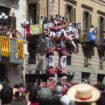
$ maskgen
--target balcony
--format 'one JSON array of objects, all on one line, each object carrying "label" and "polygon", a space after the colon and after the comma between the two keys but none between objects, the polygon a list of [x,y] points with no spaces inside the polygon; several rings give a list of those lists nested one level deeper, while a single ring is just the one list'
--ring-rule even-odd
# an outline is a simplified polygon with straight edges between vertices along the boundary
[{"label": "balcony", "polygon": [[102,5],[105,6],[105,0],[90,0],[92,1]]},{"label": "balcony", "polygon": [[39,0],[27,0],[27,3],[30,4],[37,2]]},{"label": "balcony", "polygon": [[105,3],[105,0],[98,0],[100,1],[104,3]]}]

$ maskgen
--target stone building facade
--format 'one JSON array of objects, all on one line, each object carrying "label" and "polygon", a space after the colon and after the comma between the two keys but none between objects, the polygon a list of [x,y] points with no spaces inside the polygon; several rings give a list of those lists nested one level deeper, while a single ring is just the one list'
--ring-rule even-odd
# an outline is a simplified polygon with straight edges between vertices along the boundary
[{"label": "stone building facade", "polygon": [[[37,0],[33,2],[30,0],[28,0],[28,3],[31,4],[36,2],[37,4],[38,2],[39,10],[38,16],[50,17],[50,15],[54,15],[58,14],[69,19],[69,20],[74,22],[81,23],[81,32],[80,37],[82,37],[83,33],[83,31],[87,28],[89,28],[91,24],[98,28],[100,33],[98,39],[99,42],[101,36],[101,32],[105,30],[105,1],[103,0],[48,0],[42,1],[44,0],[37,1]],[[79,82],[86,77],[88,77],[90,80],[92,84],[99,82],[104,83],[105,71],[105,62],[104,62],[100,59],[99,58],[98,52],[96,47],[94,47],[94,56],[92,56],[92,59],[88,60],[88,67],[84,66],[87,61],[85,58],[85,54],[84,56],[82,46],[80,43],[79,45],[79,51],[77,54],[73,54],[67,59],[71,59],[71,62],[67,64],[67,68],[70,72],[71,77],[73,77],[72,80],[72,82]],[[37,51],[36,52],[36,57],[35,55],[36,60],[35,64],[31,64],[27,65],[26,75],[27,74],[35,74],[35,69],[36,71],[44,69],[45,67],[45,56],[38,52],[44,52],[43,47],[41,49],[39,46],[41,45],[33,45],[36,46]],[[56,63],[58,59],[58,55],[56,53],[55,56],[55,63]],[[30,37],[30,41],[33,40],[32,42],[36,41]],[[38,46],[39,47],[39,51],[38,48]],[[34,37],[35,39],[35,36]],[[37,41],[37,38],[36,39]]]},{"label": "stone building facade", "polygon": [[[15,28],[21,32],[23,34],[24,31],[22,27],[21,28],[21,23],[24,18],[26,18],[25,6],[26,6],[25,0],[19,0],[21,1],[17,0],[0,0],[0,14],[4,13],[9,16],[7,23],[8,26],[12,25],[13,27],[14,28]],[[21,64],[16,64],[10,63],[10,61],[9,57],[3,57],[2,55],[0,63],[0,75],[5,75],[6,81],[8,81],[10,85],[12,85],[16,83],[20,83],[23,82],[23,78],[22,74],[23,70],[23,65]],[[2,21],[1,19],[0,21]]]}]

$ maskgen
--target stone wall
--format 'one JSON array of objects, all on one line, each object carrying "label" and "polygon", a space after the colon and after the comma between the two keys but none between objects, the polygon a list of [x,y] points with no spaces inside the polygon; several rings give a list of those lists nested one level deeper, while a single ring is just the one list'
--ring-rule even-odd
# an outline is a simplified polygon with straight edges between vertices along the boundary
[{"label": "stone wall", "polygon": [[23,66],[20,64],[11,64],[9,58],[5,57],[2,57],[2,61],[1,64],[2,62],[6,69],[6,76],[8,80],[10,85],[14,85],[14,84],[23,82],[22,72],[23,70]]}]

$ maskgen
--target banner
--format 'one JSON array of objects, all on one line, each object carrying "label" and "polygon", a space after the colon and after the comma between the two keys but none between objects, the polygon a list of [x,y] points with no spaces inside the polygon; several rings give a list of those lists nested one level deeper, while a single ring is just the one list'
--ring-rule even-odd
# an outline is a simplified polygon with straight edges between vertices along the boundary
[{"label": "banner", "polygon": [[30,25],[30,34],[34,35],[38,34],[42,34],[42,25],[40,24],[36,24],[38,25]]},{"label": "banner", "polygon": [[23,42],[24,44],[23,40],[18,40],[16,41],[17,45],[17,50],[18,58],[20,59],[24,59],[24,49]]},{"label": "banner", "polygon": [[16,40],[11,39],[10,42],[10,50],[11,48],[10,53],[10,63],[12,63],[21,64],[22,62],[22,60],[18,59],[17,49],[17,45]]},{"label": "banner", "polygon": [[29,37],[30,35],[30,26],[27,26],[26,29],[26,37]]},{"label": "banner", "polygon": [[0,38],[0,62],[1,60],[1,36]]},{"label": "banner", "polygon": [[4,36],[0,36],[1,42],[1,54],[2,56],[9,57],[10,55],[10,38]]}]

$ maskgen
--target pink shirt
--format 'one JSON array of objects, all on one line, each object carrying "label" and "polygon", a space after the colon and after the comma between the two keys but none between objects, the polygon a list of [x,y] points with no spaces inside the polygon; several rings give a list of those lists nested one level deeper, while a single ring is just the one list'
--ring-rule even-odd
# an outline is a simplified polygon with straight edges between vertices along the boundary
[{"label": "pink shirt", "polygon": [[56,28],[55,26],[55,31],[60,31],[62,28],[62,26],[57,26]]}]

